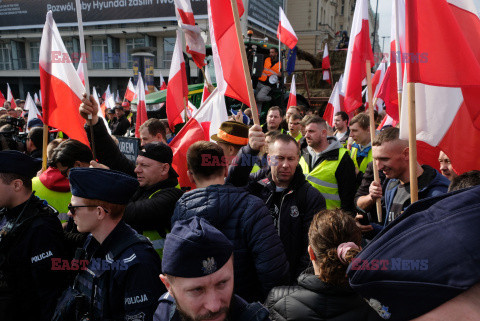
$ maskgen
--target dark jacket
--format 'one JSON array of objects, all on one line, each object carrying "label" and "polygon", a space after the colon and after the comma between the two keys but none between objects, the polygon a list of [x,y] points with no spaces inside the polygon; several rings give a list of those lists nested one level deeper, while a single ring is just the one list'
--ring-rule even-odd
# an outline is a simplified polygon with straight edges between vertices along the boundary
[{"label": "dark jacket", "polygon": [[[308,233],[309,227],[314,215],[326,207],[325,200],[319,191],[313,187],[307,182],[300,166],[297,166],[292,182],[283,192],[277,225],[278,231],[286,252],[287,258],[290,265],[290,278],[291,282],[296,280],[297,276],[307,267],[310,261],[307,254],[308,240]],[[248,145],[241,149],[238,155],[239,161],[239,165],[229,167],[229,175],[226,181],[233,182],[238,186],[246,185],[249,192],[263,200],[269,209],[274,208],[273,199],[276,190],[276,186],[271,177],[271,173],[264,170],[257,172],[253,180],[247,175],[251,170],[252,166],[242,166],[243,164],[248,165],[248,161],[242,162],[247,158],[245,153],[256,154]]]},{"label": "dark jacket", "polygon": [[[347,127],[347,131],[345,133],[338,141],[345,147],[346,147],[348,140],[348,139],[350,135],[350,131],[349,127]],[[335,136],[337,132],[338,131],[335,131],[333,136]]]},{"label": "dark jacket", "polygon": [[199,188],[184,194],[177,203],[171,224],[178,220],[184,220],[194,216],[203,217],[222,232],[233,243],[234,249],[235,293],[249,302],[264,300],[271,289],[279,284],[288,284],[289,267],[282,242],[277,234],[271,217],[262,200],[249,194],[247,190],[229,185],[212,185],[205,188]]},{"label": "dark jacket", "polygon": [[176,203],[183,193],[181,190],[176,188],[178,181],[175,173],[171,173],[167,179],[149,187],[139,188],[132,197],[125,210],[123,217],[126,223],[132,226],[137,232],[142,233],[146,230],[157,230],[161,236],[165,237],[165,232],[171,228],[170,221],[175,208]]},{"label": "dark jacket", "polygon": [[[233,295],[230,307],[229,321],[266,321],[270,320],[268,310],[260,304],[258,302],[249,304],[237,295]],[[154,321],[180,321],[182,320],[176,308],[176,304],[174,299],[168,292],[160,297],[159,304],[154,316]]]},{"label": "dark jacket", "polygon": [[[120,222],[100,245],[90,234],[84,246],[86,254],[85,258],[89,261],[87,269],[80,272],[75,281],[76,288],[87,297],[94,320],[152,320],[160,295],[164,292],[165,288],[159,278],[161,271],[161,262],[151,243],[140,237],[136,232],[123,222]],[[126,243],[130,245],[121,246]]]},{"label": "dark jacket", "polygon": [[63,238],[63,232],[60,222],[57,217],[57,211],[32,195],[28,201],[14,208],[0,210],[0,229],[2,234],[0,244],[0,317],[1,321],[22,320],[51,320],[58,298],[67,284],[66,272],[59,271],[52,268],[52,258],[60,261],[64,258],[65,252]]},{"label": "dark jacket", "polygon": [[130,126],[130,122],[128,120],[124,114],[124,116],[119,117],[117,121],[113,122],[112,127],[112,135],[116,135],[121,136],[125,135],[125,134]]},{"label": "dark jacket", "polygon": [[[433,168],[427,165],[421,165],[425,173],[421,175],[427,175],[431,177],[425,186],[419,186],[418,197],[419,200],[431,197],[438,196],[447,192],[450,181]],[[375,234],[376,234],[387,225],[392,222],[388,214],[393,204],[394,198],[400,184],[399,179],[386,179],[383,185],[384,186],[382,191],[384,196],[384,202],[386,217],[384,220],[384,225],[372,224]],[[404,210],[410,205],[409,201],[405,206]]]},{"label": "dark jacket", "polygon": [[370,306],[357,294],[347,285],[343,287],[330,285],[320,280],[319,277],[313,274],[313,268],[306,270],[298,279],[298,286],[280,287],[274,288],[270,293],[266,301],[265,305],[270,311],[271,319],[277,321],[296,320],[300,321],[327,320],[343,321],[382,320]]},{"label": "dark jacket", "polygon": [[[350,153],[345,153],[339,164],[335,173],[335,177],[337,181],[338,188],[338,192],[341,202],[341,208],[346,211],[353,213],[355,212],[354,199],[356,188],[356,179],[355,166],[349,154]],[[333,137],[329,137],[329,142],[331,147],[323,152],[321,156],[317,160],[315,164],[311,164],[311,157],[307,148],[302,149],[302,156],[309,166],[309,170],[311,170],[325,160],[338,160],[339,156],[339,148],[343,146]]]}]

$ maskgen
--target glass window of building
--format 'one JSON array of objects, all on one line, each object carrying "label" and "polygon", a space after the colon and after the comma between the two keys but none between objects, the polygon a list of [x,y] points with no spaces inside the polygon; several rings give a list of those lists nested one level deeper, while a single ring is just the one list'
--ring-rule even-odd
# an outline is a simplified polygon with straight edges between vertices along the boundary
[{"label": "glass window of building", "polygon": [[34,69],[39,69],[39,54],[40,42],[31,42],[30,45],[30,58],[31,56],[30,68],[36,70]]},{"label": "glass window of building", "polygon": [[128,55],[128,67],[129,69],[132,68],[133,64],[133,58],[132,60],[131,50],[135,48],[144,47],[145,47],[145,38],[143,37],[141,38],[127,38],[126,41],[126,48]]},{"label": "glass window of building", "polygon": [[10,45],[5,43],[0,43],[0,70],[10,70],[12,69],[11,64],[10,49]]},{"label": "glass window of building", "polygon": [[164,50],[163,55],[163,68],[168,69],[170,68],[170,66],[172,58],[176,40],[177,39],[173,37],[171,38],[164,38],[163,41],[163,46]]},{"label": "glass window of building", "polygon": [[91,59],[92,63],[92,69],[108,69],[108,51],[107,40],[105,39],[96,39],[92,40],[92,55]]}]

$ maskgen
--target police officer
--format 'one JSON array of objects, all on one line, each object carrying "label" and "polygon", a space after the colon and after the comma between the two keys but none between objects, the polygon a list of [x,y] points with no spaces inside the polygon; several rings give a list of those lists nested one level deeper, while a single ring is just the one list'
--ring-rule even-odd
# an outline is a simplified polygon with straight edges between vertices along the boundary
[{"label": "police officer", "polygon": [[[76,319],[105,320],[152,320],[158,299],[164,288],[158,277],[161,265],[160,259],[147,238],[138,234],[122,220],[126,204],[139,185],[137,180],[123,173],[95,168],[71,168],[69,178],[71,186],[72,198],[68,213],[73,217],[79,232],[90,232],[83,249],[85,255],[76,258],[89,260],[85,270],[80,271],[74,283],[74,289],[78,290],[81,294],[82,311],[77,311]],[[60,301],[57,311],[63,307]]]},{"label": "police officer", "polygon": [[233,262],[233,246],[225,236],[203,218],[193,217],[187,220],[178,221],[174,224],[172,231],[166,238],[162,268],[163,273],[159,276],[169,291],[160,298],[158,307],[153,320],[164,321],[215,320],[219,321],[230,320],[254,321],[269,320],[269,313],[260,303],[249,304],[238,296],[233,294],[234,283]]},{"label": "police officer", "polygon": [[57,217],[58,212],[32,194],[32,179],[40,167],[42,162],[17,151],[1,151],[0,156],[0,317],[1,321],[18,320],[50,320],[54,312],[56,301],[63,288],[64,275],[60,272],[51,270],[51,258],[62,258],[64,254],[63,241],[63,233],[60,222]]}]

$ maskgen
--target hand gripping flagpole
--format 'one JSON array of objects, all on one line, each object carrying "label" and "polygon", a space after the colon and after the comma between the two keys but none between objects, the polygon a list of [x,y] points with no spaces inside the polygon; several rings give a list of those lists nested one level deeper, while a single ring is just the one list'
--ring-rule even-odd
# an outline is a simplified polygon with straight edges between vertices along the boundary
[{"label": "hand gripping flagpole", "polygon": [[[374,107],[376,103],[376,99],[373,105],[372,102],[372,85],[371,68],[371,64],[370,60],[366,60],[366,65],[367,90],[369,106],[368,110],[369,112],[370,128],[370,133],[371,142],[372,144],[375,136]],[[381,199],[377,199],[376,201],[377,217],[379,222],[382,222],[382,212]],[[378,172],[378,168],[375,160],[374,159],[373,164],[374,182],[380,183],[379,173]]]},{"label": "hand gripping flagpole", "polygon": [[[79,36],[79,40],[81,52],[81,58],[79,63],[83,64],[84,76],[85,84],[85,88],[87,96],[87,99],[90,99],[90,93],[89,84],[88,71],[86,61],[85,40],[84,42],[83,24],[82,13],[81,0],[76,0],[76,8],[78,24]],[[90,130],[91,146],[93,157],[96,161],[95,143],[92,122],[92,117],[91,113],[88,117],[88,122]],[[100,108],[100,106],[97,107]]]},{"label": "hand gripping flagpole", "polygon": [[236,0],[230,0],[231,2],[236,32],[242,59],[242,63],[247,86],[250,105],[255,126],[256,125],[260,125],[258,111],[254,95],[250,72],[249,73],[247,58],[245,48],[241,31],[240,21],[237,3]]}]

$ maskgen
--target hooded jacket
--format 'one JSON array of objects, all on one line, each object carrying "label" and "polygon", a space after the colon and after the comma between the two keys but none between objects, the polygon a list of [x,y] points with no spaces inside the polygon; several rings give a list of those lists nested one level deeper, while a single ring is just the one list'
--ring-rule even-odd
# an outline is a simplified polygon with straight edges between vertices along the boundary
[{"label": "hooded jacket", "polygon": [[234,261],[235,293],[249,302],[260,300],[263,301],[271,289],[275,286],[288,283],[289,267],[282,242],[277,234],[271,217],[262,200],[249,194],[245,188],[240,188],[228,185],[212,185],[205,188],[199,188],[184,194],[177,203],[172,220],[172,226],[175,221],[187,219],[194,216],[203,217],[223,233],[234,244]]},{"label": "hooded jacket", "polygon": [[[341,203],[341,208],[352,213],[355,211],[354,200],[356,189],[356,179],[355,166],[348,153],[345,153],[339,164],[335,173],[335,177],[337,181],[338,189],[338,193]],[[308,165],[310,171],[311,171],[322,162],[326,160],[338,160],[339,156],[339,150],[342,146],[335,137],[328,137],[329,146],[325,150],[321,152],[315,163],[316,164],[311,164],[311,156],[307,147],[302,149],[302,156]]]},{"label": "hooded jacket", "polygon": [[298,277],[298,286],[280,287],[274,288],[270,293],[266,301],[265,305],[270,311],[272,320],[278,321],[295,320],[308,321],[312,320],[359,321],[382,320],[369,305],[356,293],[347,285],[343,287],[331,285],[321,281],[319,277],[313,274],[313,269],[311,268]]},{"label": "hooded jacket", "polygon": [[[32,178],[32,188],[35,192],[36,196],[47,201],[49,205],[55,208],[59,213],[65,215],[68,211],[67,207],[71,200],[71,195],[69,182],[67,178],[61,174],[59,170],[55,168],[49,167],[38,177]],[[66,217],[60,217],[61,220],[65,220],[68,218]]]}]

